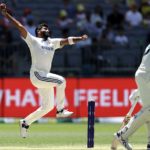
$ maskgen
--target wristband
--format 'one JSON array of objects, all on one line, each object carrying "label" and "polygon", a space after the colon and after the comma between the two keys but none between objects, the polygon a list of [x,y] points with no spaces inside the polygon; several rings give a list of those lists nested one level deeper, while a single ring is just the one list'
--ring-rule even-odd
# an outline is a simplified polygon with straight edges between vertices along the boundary
[{"label": "wristband", "polygon": [[69,37],[68,40],[69,45],[71,45],[75,44],[73,40],[73,37]]}]

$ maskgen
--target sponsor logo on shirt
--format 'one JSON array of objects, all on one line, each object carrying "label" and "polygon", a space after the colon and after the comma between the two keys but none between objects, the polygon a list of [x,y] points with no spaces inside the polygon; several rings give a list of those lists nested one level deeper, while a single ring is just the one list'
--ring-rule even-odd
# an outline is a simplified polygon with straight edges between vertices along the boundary
[{"label": "sponsor logo on shirt", "polygon": [[45,50],[51,51],[55,50],[51,47],[45,46],[41,46],[41,48]]}]

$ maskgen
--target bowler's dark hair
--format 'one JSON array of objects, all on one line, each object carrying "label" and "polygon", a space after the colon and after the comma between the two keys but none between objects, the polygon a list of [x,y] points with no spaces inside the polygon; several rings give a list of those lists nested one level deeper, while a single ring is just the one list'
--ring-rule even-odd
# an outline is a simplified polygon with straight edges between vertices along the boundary
[{"label": "bowler's dark hair", "polygon": [[42,23],[40,24],[36,27],[35,32],[36,37],[38,37],[38,31],[41,30],[42,27],[46,27],[49,28],[49,27],[46,23]]}]

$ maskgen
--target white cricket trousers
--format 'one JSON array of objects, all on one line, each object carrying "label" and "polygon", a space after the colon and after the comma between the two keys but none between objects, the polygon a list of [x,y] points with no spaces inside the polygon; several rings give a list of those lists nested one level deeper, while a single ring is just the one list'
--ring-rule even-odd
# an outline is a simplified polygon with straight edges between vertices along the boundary
[{"label": "white cricket trousers", "polygon": [[31,71],[30,74],[30,78],[33,85],[38,88],[39,95],[40,95],[42,100],[41,105],[38,109],[29,115],[25,118],[26,123],[29,125],[35,121],[39,119],[50,111],[54,108],[54,87],[56,87],[56,90],[57,110],[60,110],[64,108],[64,101],[65,95],[66,81],[63,77],[52,73],[47,73],[36,71]]},{"label": "white cricket trousers", "polygon": [[124,139],[128,139],[128,137],[132,135],[136,130],[144,124],[148,125],[147,126],[148,132],[148,143],[150,143],[150,73],[145,71],[145,70],[138,69],[135,75],[136,82],[139,90],[140,91],[140,95],[143,103],[143,108],[133,117],[131,119],[127,125],[122,129],[119,131]]}]

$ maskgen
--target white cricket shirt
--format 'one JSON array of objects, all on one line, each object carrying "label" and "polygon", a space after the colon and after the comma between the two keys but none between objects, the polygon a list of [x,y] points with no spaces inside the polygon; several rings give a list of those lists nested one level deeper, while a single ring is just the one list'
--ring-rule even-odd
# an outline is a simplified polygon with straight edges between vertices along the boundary
[{"label": "white cricket shirt", "polygon": [[144,69],[145,70],[150,71],[150,43],[146,48],[144,53],[143,56],[142,61],[139,67],[140,68]]},{"label": "white cricket shirt", "polygon": [[28,36],[24,39],[28,46],[30,50],[31,56],[32,61],[31,70],[38,70],[43,71],[48,73],[49,71],[50,73],[51,67],[51,66],[55,50],[59,48],[61,48],[60,43],[61,39],[59,38],[49,38],[45,41],[41,38],[36,37],[32,36],[28,31],[27,35]]}]

